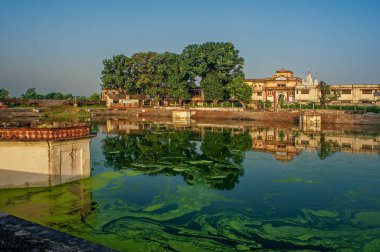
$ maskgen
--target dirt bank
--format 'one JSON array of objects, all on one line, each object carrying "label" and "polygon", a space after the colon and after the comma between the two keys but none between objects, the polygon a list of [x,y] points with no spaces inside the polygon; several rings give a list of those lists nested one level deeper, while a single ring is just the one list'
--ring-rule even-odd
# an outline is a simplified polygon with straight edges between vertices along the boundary
[{"label": "dirt bank", "polygon": [[[321,114],[323,124],[340,124],[363,125],[380,125],[380,115],[372,113],[362,114],[348,114],[343,111],[333,110],[318,110],[312,111],[298,110],[292,111],[288,110],[272,111],[261,111],[238,109],[223,109],[220,108],[216,109],[187,109],[191,111],[191,119],[197,120],[206,118],[210,120],[260,121],[267,122],[281,122],[298,123],[300,115],[306,112],[311,112]],[[157,108],[135,108],[131,109],[123,110],[95,109],[90,110],[92,117],[103,116],[141,117],[151,119],[165,117],[171,118],[173,109]]]}]

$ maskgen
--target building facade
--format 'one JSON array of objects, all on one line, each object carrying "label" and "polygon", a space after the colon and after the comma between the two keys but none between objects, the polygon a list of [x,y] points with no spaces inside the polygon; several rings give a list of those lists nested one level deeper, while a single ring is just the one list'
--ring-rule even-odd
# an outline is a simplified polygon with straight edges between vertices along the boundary
[{"label": "building facade", "polygon": [[261,101],[271,101],[275,108],[281,101],[286,102],[296,102],[295,91],[295,86],[302,84],[302,78],[294,77],[294,73],[291,71],[282,69],[277,71],[272,77],[260,79],[246,79],[245,82],[247,84],[252,88],[252,100],[253,104],[257,103]]},{"label": "building facade", "polygon": [[[279,69],[272,77],[260,79],[246,79],[244,82],[252,88],[251,107],[258,107],[260,103],[270,101],[273,107],[278,107],[282,103],[296,102],[301,103],[319,102],[320,98],[320,92],[318,86],[318,81],[317,76],[313,78],[309,71],[305,78],[295,77],[293,72],[289,70]],[[340,91],[340,98],[333,103],[346,104],[371,104],[380,106],[380,84],[331,84],[331,89],[338,90]]]}]

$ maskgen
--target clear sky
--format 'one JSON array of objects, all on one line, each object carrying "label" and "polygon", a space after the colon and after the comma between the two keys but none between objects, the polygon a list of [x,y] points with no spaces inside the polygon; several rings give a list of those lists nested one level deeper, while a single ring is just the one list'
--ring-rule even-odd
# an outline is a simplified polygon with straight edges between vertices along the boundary
[{"label": "clear sky", "polygon": [[40,94],[55,91],[68,92],[78,95],[87,95],[100,90],[100,73],[102,69],[102,60],[117,54],[129,55],[139,51],[175,52],[179,53],[186,45],[211,41],[232,42],[245,60],[245,73],[247,78],[269,77],[278,69],[282,67],[292,70],[299,76],[309,68],[314,72],[318,70],[318,78],[329,83],[380,83],[380,1],[322,0],[246,0],[184,0],[128,1],[62,0],[58,1],[24,0],[0,0],[0,88],[7,88],[13,96],[19,95],[30,87],[35,87]]}]

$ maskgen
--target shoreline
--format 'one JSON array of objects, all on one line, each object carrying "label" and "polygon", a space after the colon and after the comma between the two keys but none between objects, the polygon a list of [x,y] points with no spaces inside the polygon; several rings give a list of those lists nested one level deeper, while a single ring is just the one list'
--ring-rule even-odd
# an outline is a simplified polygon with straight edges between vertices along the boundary
[{"label": "shoreline", "polygon": [[89,109],[92,118],[104,116],[117,116],[140,117],[149,119],[160,118],[160,117],[173,118],[173,110],[191,111],[191,119],[197,120],[201,119],[214,120],[252,121],[271,122],[277,122],[298,123],[300,115],[307,113],[311,113],[320,115],[322,120],[322,124],[339,124],[362,125],[380,125],[380,114],[371,113],[361,114],[351,114],[336,110],[294,110],[262,111],[258,110],[222,108],[208,109],[196,109],[172,108],[168,109],[164,108],[133,108],[124,110],[100,109]]},{"label": "shoreline", "polygon": [[148,120],[160,118],[168,118],[173,119],[173,111],[179,111],[190,112],[190,120],[211,120],[244,121],[277,122],[298,123],[300,115],[307,114],[316,114],[321,116],[322,124],[333,124],[342,125],[346,124],[353,125],[380,125],[380,114],[373,113],[357,114],[347,113],[347,111],[333,110],[291,110],[283,109],[275,111],[271,111],[255,110],[239,108],[188,108],[172,107],[150,108],[131,108],[123,110],[119,110],[104,108],[79,108],[75,110],[71,107],[61,108],[64,112],[55,112],[53,111],[46,113],[46,110],[26,108],[24,109],[0,109],[0,121],[16,121],[47,120],[56,119],[65,120],[93,118],[112,116],[118,116],[132,118],[144,118]]}]

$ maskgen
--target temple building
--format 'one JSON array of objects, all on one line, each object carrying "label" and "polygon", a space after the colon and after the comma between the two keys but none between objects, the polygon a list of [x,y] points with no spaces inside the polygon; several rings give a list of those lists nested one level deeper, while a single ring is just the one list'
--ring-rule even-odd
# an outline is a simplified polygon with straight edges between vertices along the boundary
[{"label": "temple building", "polygon": [[292,71],[281,69],[277,71],[272,77],[260,79],[246,79],[245,83],[252,87],[253,92],[252,95],[253,106],[258,104],[254,104],[261,101],[271,101],[275,108],[281,101],[288,102],[295,102],[296,99],[295,94],[295,86],[302,84],[302,78],[294,77],[294,73]]},{"label": "temple building", "polygon": [[[289,103],[293,102],[302,103],[319,102],[320,96],[320,92],[318,88],[318,80],[316,76],[313,78],[309,71],[305,78],[295,77],[293,72],[284,68],[275,72],[275,73],[272,77],[259,79],[246,79],[245,83],[251,87],[253,92],[251,98],[250,107],[257,108],[262,102],[270,101],[273,107],[279,107],[281,103]],[[331,89],[339,90],[341,95],[337,101],[333,103],[346,104],[372,104],[380,106],[380,84],[331,84]]]}]

